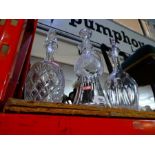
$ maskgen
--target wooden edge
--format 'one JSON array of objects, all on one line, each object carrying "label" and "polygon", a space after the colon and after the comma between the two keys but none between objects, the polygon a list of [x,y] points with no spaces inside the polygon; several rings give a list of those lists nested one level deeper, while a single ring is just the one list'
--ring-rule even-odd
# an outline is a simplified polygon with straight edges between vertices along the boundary
[{"label": "wooden edge", "polygon": [[151,119],[155,119],[155,112],[151,112],[141,111],[132,110],[120,108],[111,108],[98,106],[78,105],[71,105],[60,103],[39,102],[21,100],[19,99],[10,98],[4,107],[3,112],[8,113],[25,113],[44,114],[49,114],[68,115],[88,116],[103,117],[112,117],[131,118],[136,118]]}]

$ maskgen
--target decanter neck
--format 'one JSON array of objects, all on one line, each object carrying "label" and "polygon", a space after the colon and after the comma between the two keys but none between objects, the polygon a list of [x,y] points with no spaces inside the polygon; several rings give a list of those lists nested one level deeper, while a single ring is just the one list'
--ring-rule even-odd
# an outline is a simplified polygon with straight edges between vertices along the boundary
[{"label": "decanter neck", "polygon": [[89,29],[83,28],[85,29],[81,29],[79,33],[80,36],[82,40],[82,43],[78,46],[80,51],[81,51],[82,54],[89,53],[93,51],[93,48],[91,42],[90,44],[90,39],[92,35],[92,31]]},{"label": "decanter neck", "polygon": [[112,48],[111,53],[113,65],[114,70],[119,70],[117,69],[122,70],[119,59],[119,50],[117,46],[116,45],[115,40],[111,40],[113,39],[109,40],[111,41]]},{"label": "decanter neck", "polygon": [[45,61],[54,61],[54,55],[53,57],[54,53],[49,52],[49,50],[46,50],[46,54]]},{"label": "decanter neck", "polygon": [[87,54],[92,52],[93,50],[93,48],[91,44],[89,39],[88,38],[84,38],[81,44],[80,46],[79,44],[79,48],[82,54]]},{"label": "decanter neck", "polygon": [[120,58],[117,57],[113,58],[113,69],[114,71],[121,70],[122,70],[121,63],[120,65],[119,59]]},{"label": "decanter neck", "polygon": [[53,56],[55,52],[58,47],[57,39],[56,36],[56,32],[52,29],[50,29],[48,33],[47,37],[45,41],[46,54],[45,61],[54,61],[54,56]]}]

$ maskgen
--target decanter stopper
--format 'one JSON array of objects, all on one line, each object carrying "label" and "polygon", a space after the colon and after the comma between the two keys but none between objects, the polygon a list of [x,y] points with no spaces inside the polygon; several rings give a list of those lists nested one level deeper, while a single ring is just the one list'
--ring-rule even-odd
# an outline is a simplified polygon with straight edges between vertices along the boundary
[{"label": "decanter stopper", "polygon": [[138,109],[138,96],[139,98],[138,91],[138,86],[136,82],[133,78],[129,76],[129,74],[122,70],[122,68],[119,61],[119,56],[118,52],[119,50],[114,39],[112,39],[110,40],[111,44],[111,55],[114,66],[113,67],[113,72],[111,73],[106,81],[105,86],[106,91],[109,103],[114,107],[122,107],[132,109]]},{"label": "decanter stopper", "polygon": [[92,35],[92,31],[89,29],[83,28],[85,29],[81,29],[79,33],[80,38],[81,36],[82,42],[79,46],[78,44],[78,47],[82,54],[82,52],[87,52],[85,51],[91,52],[93,49],[91,42],[90,44],[90,39]]}]

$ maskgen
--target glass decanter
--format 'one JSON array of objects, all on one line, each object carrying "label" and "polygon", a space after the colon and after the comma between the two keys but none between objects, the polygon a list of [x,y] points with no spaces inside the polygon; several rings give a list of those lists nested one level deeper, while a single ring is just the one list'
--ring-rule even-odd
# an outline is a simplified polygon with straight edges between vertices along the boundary
[{"label": "glass decanter", "polygon": [[46,55],[46,57],[43,61],[35,63],[31,68],[29,72],[26,80],[24,96],[26,100],[32,100],[36,101],[36,100],[40,101],[55,102],[62,102],[63,95],[64,93],[65,81],[63,71],[59,65],[59,64],[54,61],[54,59],[53,55],[56,50],[58,47],[57,39],[56,36],[56,32],[52,29],[50,29],[48,33],[47,37],[45,41]]},{"label": "glass decanter", "polygon": [[92,35],[92,31],[88,29],[84,28],[79,33],[80,37],[82,38],[82,42],[79,47],[80,50],[82,54],[81,55],[74,66],[74,70],[78,78],[75,97],[73,103],[76,104],[89,104],[87,105],[94,104],[100,104],[104,105],[105,101],[106,103],[104,93],[101,86],[99,78],[103,73],[103,64],[100,57],[99,56],[93,49],[91,42],[90,44],[90,39]]},{"label": "glass decanter", "polygon": [[122,70],[122,68],[119,61],[119,54],[118,52],[119,50],[114,39],[112,39],[110,40],[112,48],[111,53],[111,54],[113,65],[113,70],[106,81],[105,86],[106,93],[109,103],[113,107],[121,107],[125,108],[134,109],[138,110],[138,103],[139,97],[138,90],[138,86],[136,82],[129,74]]}]

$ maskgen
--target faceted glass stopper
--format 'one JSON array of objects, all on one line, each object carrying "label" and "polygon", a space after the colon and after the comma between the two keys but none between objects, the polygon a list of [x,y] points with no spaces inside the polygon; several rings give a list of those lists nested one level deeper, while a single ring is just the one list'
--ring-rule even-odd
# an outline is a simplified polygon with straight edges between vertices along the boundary
[{"label": "faceted glass stopper", "polygon": [[91,42],[90,44],[90,39],[92,35],[92,31],[88,29],[84,28],[85,29],[81,29],[79,33],[80,36],[82,40],[82,42],[79,46],[78,44],[78,47],[82,54],[83,51],[84,52],[89,51],[90,53],[93,49]]},{"label": "faceted glass stopper", "polygon": [[89,29],[83,28],[85,29],[81,29],[79,33],[80,37],[83,39],[90,39],[92,35],[92,31]]}]

